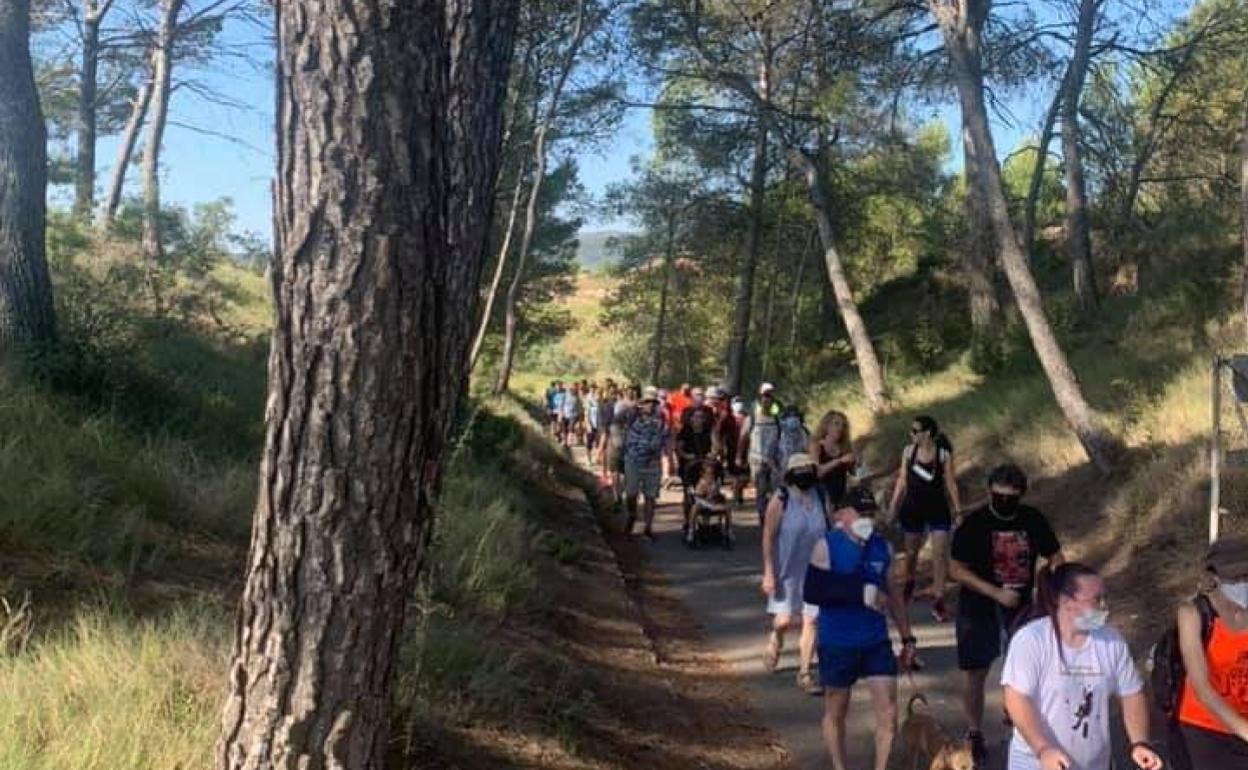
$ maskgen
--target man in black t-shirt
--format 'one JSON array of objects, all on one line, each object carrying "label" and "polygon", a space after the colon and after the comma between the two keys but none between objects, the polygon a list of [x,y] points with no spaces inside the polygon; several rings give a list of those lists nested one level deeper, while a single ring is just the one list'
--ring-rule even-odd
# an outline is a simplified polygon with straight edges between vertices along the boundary
[{"label": "man in black t-shirt", "polygon": [[968,513],[952,537],[950,577],[961,585],[956,620],[957,660],[966,677],[963,704],[968,723],[968,735],[979,763],[986,760],[982,731],[984,692],[988,671],[1019,624],[1026,619],[1032,599],[1037,563],[1042,557],[1051,569],[1065,562],[1059,543],[1049,523],[1039,511],[1020,502],[1028,484],[1025,474],[1017,465],[1007,464],[996,467],[989,475],[990,504]]}]

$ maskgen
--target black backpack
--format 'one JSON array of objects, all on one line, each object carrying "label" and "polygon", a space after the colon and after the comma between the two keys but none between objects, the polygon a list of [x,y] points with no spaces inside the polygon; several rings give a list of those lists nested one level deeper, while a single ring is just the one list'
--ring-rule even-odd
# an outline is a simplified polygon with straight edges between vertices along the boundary
[{"label": "black backpack", "polygon": [[[1179,703],[1185,682],[1185,670],[1180,647],[1177,622],[1173,622],[1152,648],[1149,658],[1150,682],[1154,704],[1170,721],[1177,720]],[[1217,613],[1206,594],[1198,594],[1193,600],[1201,621],[1201,646],[1207,645]]]}]

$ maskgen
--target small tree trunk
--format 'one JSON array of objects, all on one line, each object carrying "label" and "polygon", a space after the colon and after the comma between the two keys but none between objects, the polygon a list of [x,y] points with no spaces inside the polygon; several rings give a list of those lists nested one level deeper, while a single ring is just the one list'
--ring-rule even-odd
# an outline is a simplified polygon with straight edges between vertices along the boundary
[{"label": "small tree trunk", "polygon": [[968,241],[966,245],[964,264],[968,280],[972,337],[971,355],[973,364],[982,369],[989,368],[996,362],[1001,329],[1000,308],[992,275],[993,269],[992,254],[993,232],[987,204],[981,193],[981,188],[972,182],[978,173],[979,161],[965,125],[963,125],[964,172],[967,180],[966,205],[968,228]]},{"label": "small tree trunk", "polygon": [[659,383],[661,379],[668,306],[669,289],[673,280],[675,248],[675,215],[669,212],[667,217],[666,240],[660,285],[659,306],[656,321],[651,381],[653,383]]},{"label": "small tree trunk", "polygon": [[769,37],[765,36],[764,47],[758,69],[758,92],[760,103],[756,126],[753,161],[750,184],[750,210],[742,253],[743,257],[733,302],[734,308],[727,355],[725,380],[729,391],[740,394],[742,388],[750,325],[755,277],[760,253],[761,232],[767,169],[768,116],[763,114],[770,97],[770,62]]},{"label": "small tree trunk", "polygon": [[492,316],[495,303],[505,270],[523,197],[524,183],[528,167],[527,158],[521,162],[514,189],[503,239],[499,248],[494,272],[486,296],[477,331],[473,343],[469,360],[469,373],[474,370],[484,345]]},{"label": "small tree trunk", "polygon": [[121,201],[125,180],[133,155],[134,150],[148,111],[153,91],[153,73],[149,66],[148,73],[135,96],[118,146],[116,159],[112,171],[103,209],[102,225],[106,227],[112,224]]},{"label": "small tree trunk", "polygon": [[152,53],[153,87],[151,102],[151,115],[142,163],[144,206],[142,228],[142,247],[148,264],[147,269],[151,271],[164,260],[163,243],[160,223],[161,207],[159,175],[159,158],[168,116],[173,60],[173,47],[177,32],[178,19],[185,0],[163,0],[156,43]]},{"label": "small tree trunk", "polygon": [[1066,185],[1066,251],[1072,267],[1073,289],[1077,310],[1086,317],[1095,310],[1098,300],[1092,256],[1087,194],[1084,174],[1079,123],[1079,103],[1089,64],[1091,43],[1100,0],[1081,0],[1074,52],[1062,96],[1062,115],[1061,128],[1063,163]]},{"label": "small tree trunk", "polygon": [[586,20],[586,0],[578,0],[576,19],[567,55],[555,83],[547,109],[536,129],[533,147],[534,175],[529,195],[524,229],[511,283],[506,296],[504,338],[502,357],[493,390],[496,396],[508,390],[517,344],[519,301],[528,259],[537,225],[537,213],[540,191],[544,180],[547,161],[547,138],[556,118],[561,96],[588,31]]},{"label": "small tree trunk", "polygon": [[811,231],[809,241],[798,255],[790,304],[791,315],[790,322],[789,342],[790,354],[795,354],[797,346],[799,322],[801,311],[802,297],[801,290],[804,286],[804,278],[807,263],[814,249],[818,233],[817,229]]},{"label": "small tree trunk", "polygon": [[[998,254],[1037,355],[1059,406],[1089,457],[1104,472],[1109,472],[1122,449],[1121,442],[1106,430],[1099,418],[1087,403],[1072,369],[1048,322],[1039,291],[1013,229],[984,101],[979,36],[989,3],[972,0],[927,0],[942,30],[967,129],[981,161],[977,180],[988,203]],[[973,13],[966,13],[965,1],[973,7]]]},{"label": "small tree trunk", "polygon": [[83,0],[81,27],[81,68],[77,104],[77,123],[74,215],[89,219],[94,207],[95,167],[97,126],[97,78],[99,55],[99,38],[101,14],[94,0]]},{"label": "small tree trunk", "polygon": [[[1029,260],[1033,258],[1037,211],[1040,196],[1042,191],[1044,176],[1048,158],[1048,149],[1051,142],[1061,101],[1065,81],[1063,80],[1046,114],[1039,139],[1036,160],[1034,164],[1024,207],[1024,217],[1022,239],[1022,247]],[[968,173],[968,181],[972,177]]]},{"label": "small tree trunk", "polygon": [[445,447],[464,380],[474,312],[463,291],[479,279],[496,178],[501,105],[517,3],[494,0],[358,0],[348,6],[327,6],[313,0],[287,0],[278,6],[274,291],[275,315],[260,485],[216,765],[221,770],[335,769],[381,770],[386,764],[391,685],[408,603],[425,559],[434,502],[439,494]]},{"label": "small tree trunk", "polygon": [[30,36],[30,0],[2,0],[0,4],[0,350],[10,351],[19,346],[46,346],[55,342],[55,316],[45,253],[46,197],[46,134],[34,78],[29,46]]},{"label": "small tree trunk", "polygon": [[859,311],[846,275],[836,241],[836,233],[823,181],[813,160],[800,150],[794,150],[791,155],[797,167],[805,177],[823,248],[825,265],[842,321],[848,333],[866,398],[873,413],[883,413],[888,407],[888,398],[883,371],[864,321]]}]

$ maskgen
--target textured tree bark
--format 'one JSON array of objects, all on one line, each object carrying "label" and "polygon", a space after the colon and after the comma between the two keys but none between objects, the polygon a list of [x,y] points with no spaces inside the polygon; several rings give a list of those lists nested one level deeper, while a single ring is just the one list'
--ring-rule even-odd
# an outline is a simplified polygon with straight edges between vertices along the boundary
[{"label": "textured tree bark", "polygon": [[1240,170],[1241,198],[1240,202],[1241,216],[1241,244],[1243,255],[1244,276],[1241,299],[1245,321],[1245,330],[1248,335],[1248,92],[1245,92],[1241,120],[1240,150],[1241,154],[1240,162],[1241,166]]},{"label": "textured tree bark", "polygon": [[864,321],[860,313],[847,278],[837,244],[837,238],[824,185],[814,161],[799,149],[789,153],[806,180],[824,252],[824,261],[842,321],[849,335],[865,396],[872,411],[878,414],[887,410],[889,402],[883,371]]},{"label": "textured tree bark", "polygon": [[964,172],[967,180],[966,201],[968,232],[964,263],[968,284],[972,333],[972,362],[979,367],[989,367],[996,361],[1001,330],[1000,308],[992,275],[993,271],[992,251],[993,235],[987,204],[982,195],[981,188],[971,181],[977,176],[979,161],[967,130],[963,125]]},{"label": "textured tree bark", "polygon": [[230,770],[317,768],[380,770],[386,761],[391,680],[408,601],[424,559],[434,501],[441,485],[443,452],[462,389],[473,318],[470,298],[480,276],[496,177],[501,108],[517,0],[285,0],[277,11],[277,177],[275,186],[274,331],[270,355],[265,447],[244,592],[239,612],[217,767]]},{"label": "textured tree bark", "polygon": [[547,108],[535,132],[533,153],[534,173],[527,206],[525,224],[513,274],[505,300],[504,340],[502,356],[493,391],[496,395],[504,393],[508,390],[516,349],[519,318],[519,300],[528,259],[537,225],[537,208],[547,163],[547,143],[550,130],[553,126],[564,87],[575,65],[581,47],[590,29],[587,19],[586,0],[578,0],[575,22],[566,58],[555,82]]},{"label": "textured tree bark", "polygon": [[173,60],[173,48],[177,32],[179,16],[185,0],[162,0],[160,22],[152,55],[152,75],[153,83],[150,110],[151,114],[142,162],[143,192],[142,245],[149,272],[164,259],[163,242],[160,224],[161,205],[159,175],[159,159],[168,116]]},{"label": "textured tree bark", "polygon": [[985,105],[979,36],[990,7],[988,0],[928,0],[928,4],[942,31],[963,113],[963,120],[980,160],[977,180],[988,203],[998,255],[1035,350],[1060,409],[1091,460],[1104,472],[1110,471],[1123,448],[1121,442],[1106,429],[1099,417],[1086,402],[1076,377],[1047,319],[1039,291],[1013,228]]},{"label": "textured tree bark", "polygon": [[661,378],[668,310],[668,297],[673,278],[674,267],[676,218],[674,214],[669,212],[667,220],[665,249],[660,282],[659,306],[656,320],[651,375],[651,383],[660,383]]},{"label": "textured tree bark", "polygon": [[19,346],[45,347],[55,341],[55,315],[45,254],[46,196],[46,131],[36,89],[30,53],[30,0],[0,0],[0,350],[10,351]]},{"label": "textured tree bark", "polygon": [[1084,174],[1079,119],[1079,105],[1089,63],[1092,38],[1099,8],[1099,0],[1081,0],[1073,55],[1062,93],[1062,109],[1061,130],[1064,174],[1065,178],[1066,238],[1066,252],[1072,268],[1073,291],[1077,310],[1085,317],[1097,308],[1098,298],[1092,254],[1087,195]]},{"label": "textured tree bark", "polygon": [[127,173],[132,159],[134,150],[151,102],[153,87],[152,71],[149,66],[148,73],[135,96],[118,146],[116,159],[110,177],[110,181],[104,204],[101,225],[106,227],[112,224],[119,206]]},{"label": "textured tree bark", "polygon": [[99,39],[101,22],[109,4],[101,6],[93,0],[82,0],[80,76],[77,103],[75,190],[74,214],[79,217],[90,218],[94,207],[95,168],[97,128],[97,78],[99,58]]}]

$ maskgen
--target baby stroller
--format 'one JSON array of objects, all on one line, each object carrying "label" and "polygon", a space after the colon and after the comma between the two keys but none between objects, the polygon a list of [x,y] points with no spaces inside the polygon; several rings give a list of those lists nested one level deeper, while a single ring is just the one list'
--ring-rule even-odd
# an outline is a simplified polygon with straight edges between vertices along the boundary
[{"label": "baby stroller", "polygon": [[731,527],[731,505],[721,489],[724,478],[723,464],[714,458],[704,458],[687,463],[682,476],[685,509],[691,512],[688,529],[685,534],[685,545],[694,548],[717,542],[725,549],[733,548],[733,537]]}]

